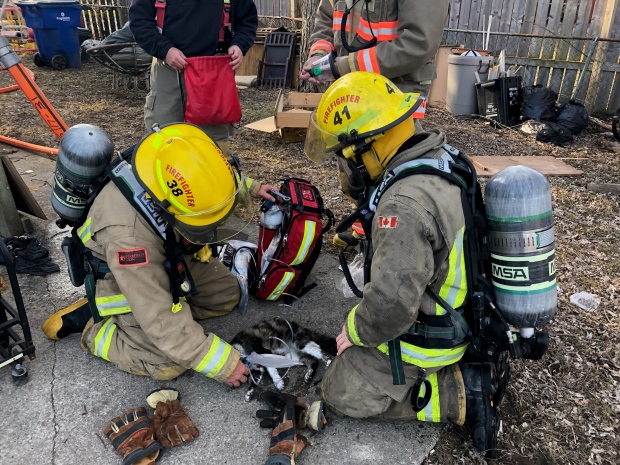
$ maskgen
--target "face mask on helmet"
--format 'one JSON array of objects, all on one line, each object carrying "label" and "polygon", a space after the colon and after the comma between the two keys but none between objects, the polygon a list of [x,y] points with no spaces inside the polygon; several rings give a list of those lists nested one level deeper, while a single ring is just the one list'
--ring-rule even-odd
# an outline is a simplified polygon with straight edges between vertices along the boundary
[{"label": "face mask on helmet", "polygon": [[133,165],[137,179],[148,193],[166,221],[186,239],[195,244],[208,244],[228,239],[243,230],[254,216],[254,205],[246,181],[229,162],[214,142],[198,127],[184,123],[165,126],[146,136],[136,148],[133,157]]},{"label": "face mask on helmet", "polygon": [[328,88],[316,109],[311,116],[304,149],[306,156],[315,163],[319,164],[330,158],[334,153],[338,153],[339,176],[343,192],[350,197],[355,197],[379,177],[387,164],[402,143],[414,134],[413,114],[424,100],[419,94],[404,94],[388,79],[375,73],[355,72],[343,76]]}]

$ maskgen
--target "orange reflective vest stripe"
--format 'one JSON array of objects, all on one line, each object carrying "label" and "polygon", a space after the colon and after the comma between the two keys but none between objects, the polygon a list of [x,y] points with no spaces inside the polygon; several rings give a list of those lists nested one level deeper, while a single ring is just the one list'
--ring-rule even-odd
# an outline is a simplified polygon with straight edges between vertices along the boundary
[{"label": "orange reflective vest stripe", "polygon": [[377,59],[376,54],[376,50],[374,47],[372,48],[362,50],[356,54],[357,65],[360,71],[365,71],[372,72],[380,74],[380,70]]}]

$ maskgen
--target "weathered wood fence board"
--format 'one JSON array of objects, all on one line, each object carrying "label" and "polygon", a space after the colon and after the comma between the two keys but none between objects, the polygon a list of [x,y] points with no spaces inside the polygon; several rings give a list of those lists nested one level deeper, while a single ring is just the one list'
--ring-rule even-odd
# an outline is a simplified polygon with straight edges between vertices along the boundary
[{"label": "weathered wood fence board", "polygon": [[[554,88],[564,98],[572,95],[581,77],[582,82],[578,97],[586,102],[591,111],[603,111],[614,112],[620,105],[620,73],[616,66],[620,61],[620,42],[604,40],[620,38],[620,1],[616,0],[452,0],[446,26],[448,30],[444,36],[449,41],[453,36],[449,30],[476,31],[481,33],[467,36],[471,42],[463,45],[474,48],[482,44],[482,30],[488,29],[489,17],[493,16],[488,50],[498,52],[504,49],[511,58],[510,63],[518,63],[524,66],[524,81],[530,83],[534,82]],[[591,64],[582,78],[583,66],[592,47],[592,41],[586,38],[601,38],[596,47]],[[518,38],[508,39],[497,32],[519,34]]]}]

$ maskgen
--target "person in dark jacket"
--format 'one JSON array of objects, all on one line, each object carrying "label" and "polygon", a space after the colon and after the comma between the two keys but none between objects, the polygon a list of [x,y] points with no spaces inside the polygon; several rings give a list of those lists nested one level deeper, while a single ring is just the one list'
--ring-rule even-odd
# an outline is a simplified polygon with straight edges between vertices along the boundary
[{"label": "person in dark jacket", "polygon": [[[184,121],[184,106],[183,97],[185,93],[182,70],[187,66],[187,58],[202,56],[212,56],[223,53],[230,55],[230,65],[234,71],[240,66],[244,55],[254,43],[258,21],[257,11],[253,0],[204,0],[193,2],[182,0],[134,0],[129,10],[130,26],[138,45],[153,56],[150,80],[151,84],[150,91],[146,98],[144,118],[147,130],[151,130],[154,123],[160,125]],[[233,129],[231,124],[224,124],[201,127],[218,144],[224,153],[228,154],[228,138],[232,133]],[[158,28],[160,22],[162,27]]]}]

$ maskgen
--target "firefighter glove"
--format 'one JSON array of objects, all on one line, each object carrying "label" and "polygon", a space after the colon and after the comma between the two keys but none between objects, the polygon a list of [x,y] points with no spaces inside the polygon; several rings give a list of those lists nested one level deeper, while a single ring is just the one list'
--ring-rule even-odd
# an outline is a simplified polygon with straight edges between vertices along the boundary
[{"label": "firefighter glove", "polygon": [[156,438],[165,449],[178,446],[185,442],[190,442],[199,436],[199,432],[190,418],[181,406],[179,400],[179,392],[175,389],[162,388],[151,392],[147,397],[147,401],[150,406],[155,409],[153,420],[153,427]]},{"label": "firefighter glove", "polygon": [[274,428],[281,422],[287,408],[292,409],[293,414],[289,417],[294,420],[296,429],[301,429],[308,427],[316,431],[323,432],[326,422],[324,411],[325,411],[323,401],[314,402],[310,407],[303,398],[284,393],[271,391],[264,391],[259,394],[258,398],[267,405],[267,410],[258,410],[255,415],[261,419],[260,426],[264,428]]},{"label": "firefighter glove", "polygon": [[163,448],[161,444],[154,439],[154,431],[148,419],[145,407],[138,407],[140,408],[125,411],[122,415],[113,419],[110,424],[104,429],[104,433],[110,440],[115,448],[123,458],[123,465],[152,465],[160,458],[163,453]]}]

